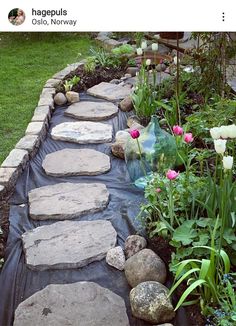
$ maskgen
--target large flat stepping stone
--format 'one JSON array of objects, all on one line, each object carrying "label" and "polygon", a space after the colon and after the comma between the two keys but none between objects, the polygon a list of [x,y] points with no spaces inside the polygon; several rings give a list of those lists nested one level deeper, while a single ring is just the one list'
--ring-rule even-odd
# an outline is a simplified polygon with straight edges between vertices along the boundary
[{"label": "large flat stepping stone", "polygon": [[127,87],[125,87],[118,85],[105,82],[101,82],[101,83],[90,88],[87,91],[88,94],[93,96],[111,101],[118,101],[123,99],[129,95],[131,94],[131,89]]},{"label": "large flat stepping stone", "polygon": [[61,140],[65,141],[78,143],[82,144],[91,143],[101,143],[110,142],[112,139],[112,126],[107,124],[100,123],[96,122],[83,121],[79,122],[65,122],[60,124],[56,126],[52,129],[51,134],[52,138],[56,140]]},{"label": "large flat stepping stone", "polygon": [[76,103],[75,103],[69,106],[65,111],[65,115],[68,116],[81,120],[94,121],[99,121],[109,119],[117,115],[118,111],[118,107],[112,103],[106,102],[97,102],[84,101]]},{"label": "large flat stepping stone", "polygon": [[107,289],[102,287],[95,283],[91,282],[76,282],[78,283],[66,284],[53,284],[49,285],[41,291],[37,292],[20,304],[16,310],[15,317],[14,326],[64,326],[68,325],[75,326],[129,326],[124,300],[119,296]]},{"label": "large flat stepping stone", "polygon": [[26,258],[26,263],[29,268],[35,270],[61,269],[78,268],[85,266],[94,261],[99,261],[105,257],[108,250],[114,247],[116,243],[116,231],[110,222],[105,220],[98,220],[96,221],[64,221],[38,227],[30,231],[28,231],[22,235],[23,245]]},{"label": "large flat stepping stone", "polygon": [[46,156],[42,164],[42,166],[46,174],[57,177],[67,176],[82,175],[98,175],[106,172],[110,170],[110,157],[107,155],[98,151],[91,149],[64,149],[47,155]]},{"label": "large flat stepping stone", "polygon": [[100,211],[106,208],[109,200],[109,194],[105,185],[100,183],[93,183],[89,184],[83,183],[76,184],[70,183],[60,183],[58,184],[45,186],[31,190],[28,194],[29,200],[29,211],[31,219],[40,220],[55,219],[60,220],[71,219],[87,213],[92,213]]}]

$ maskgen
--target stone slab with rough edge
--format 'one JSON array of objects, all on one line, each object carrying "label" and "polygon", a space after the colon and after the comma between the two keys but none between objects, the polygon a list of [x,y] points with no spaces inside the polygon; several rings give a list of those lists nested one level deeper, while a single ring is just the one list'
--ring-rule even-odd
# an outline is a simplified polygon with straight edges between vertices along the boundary
[{"label": "stone slab with rough edge", "polygon": [[56,78],[52,78],[48,80],[47,80],[44,86],[44,88],[54,88],[58,86],[60,84],[61,80]]},{"label": "stone slab with rough edge", "polygon": [[42,290],[36,293],[21,303],[16,310],[15,315],[14,326],[32,326],[32,320],[34,326],[46,326],[44,325],[57,326],[73,325],[80,326],[129,326],[129,323],[124,300],[119,296],[111,291],[93,282],[78,282],[70,284],[50,284]]},{"label": "stone slab with rough edge", "polygon": [[8,168],[0,167],[0,184],[6,186],[4,185],[8,186],[7,185],[11,186],[15,185],[16,182],[19,175],[19,171],[17,167],[13,168]]},{"label": "stone slab with rough edge", "polygon": [[94,221],[67,221],[57,222],[53,224],[41,226],[26,232],[22,235],[23,247],[25,254],[27,266],[31,269],[41,271],[51,269],[65,269],[80,268],[86,266],[90,263],[102,260],[106,255],[109,249],[113,248],[115,246],[117,239],[117,234],[110,221],[103,220],[98,220]]},{"label": "stone slab with rough edge", "polygon": [[119,110],[117,106],[112,103],[106,102],[99,102],[84,101],[76,103],[75,103],[69,106],[65,111],[65,115],[81,120],[94,121],[99,121],[109,119],[117,115],[118,111]]},{"label": "stone slab with rough edge", "polygon": [[91,143],[104,143],[112,141],[112,127],[111,125],[95,122],[84,121],[78,122],[65,122],[58,125],[53,128],[51,132],[51,135],[54,140],[59,140],[78,143],[82,144]]},{"label": "stone slab with rough edge", "polygon": [[109,200],[109,194],[105,185],[101,183],[92,183],[88,184],[84,183],[80,183],[76,184],[72,183],[57,183],[59,184],[45,186],[31,190],[28,194],[29,200],[29,211],[31,219],[40,220],[52,219],[59,220],[71,219],[89,213],[101,211],[106,208]]},{"label": "stone slab with rough edge", "polygon": [[18,167],[20,166],[24,168],[28,159],[28,153],[26,150],[18,149],[13,149],[9,154],[2,164],[1,166],[4,167],[8,167],[13,168]]},{"label": "stone slab with rough edge", "polygon": [[105,82],[101,82],[101,83],[90,88],[87,91],[88,94],[93,96],[111,101],[119,101],[123,99],[131,94],[131,89],[129,88],[118,85]]},{"label": "stone slab with rough edge", "polygon": [[48,106],[39,106],[38,108],[37,106],[34,112],[34,114],[31,120],[32,121],[38,121],[49,122],[47,121],[51,118],[51,114],[50,107]]},{"label": "stone slab with rough edge", "polygon": [[107,155],[98,151],[91,149],[65,149],[48,154],[43,161],[42,166],[46,174],[57,177],[65,176],[82,175],[98,175],[106,172],[110,170],[110,157]]},{"label": "stone slab with rough edge", "polygon": [[39,139],[38,135],[27,135],[23,137],[22,137],[16,145],[15,148],[27,150],[30,154],[36,149],[39,147],[40,141],[40,137]]},{"label": "stone slab with rough edge", "polygon": [[28,135],[39,135],[40,137],[44,137],[46,134],[46,127],[44,122],[42,121],[38,122],[36,121],[34,122],[30,122],[27,127],[25,134]]}]

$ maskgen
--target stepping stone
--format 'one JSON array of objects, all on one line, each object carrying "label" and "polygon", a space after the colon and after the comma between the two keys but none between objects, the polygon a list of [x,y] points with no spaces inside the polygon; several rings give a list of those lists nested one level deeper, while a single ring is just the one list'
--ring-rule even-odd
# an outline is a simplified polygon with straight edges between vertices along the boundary
[{"label": "stepping stone", "polygon": [[78,283],[66,284],[53,284],[49,285],[41,291],[37,292],[21,303],[16,310],[15,317],[14,326],[44,326],[48,325],[53,326],[63,326],[67,325],[76,326],[129,326],[124,300],[119,296],[108,289],[104,288],[93,282],[76,282]]},{"label": "stepping stone", "polygon": [[112,138],[112,127],[111,125],[95,122],[82,121],[80,122],[68,122],[62,123],[56,126],[52,129],[51,134],[52,138],[56,140],[61,140],[65,141],[78,143],[82,144],[91,143],[100,143],[111,142]]},{"label": "stepping stone", "polygon": [[26,264],[31,269],[41,271],[51,269],[66,269],[79,268],[87,265],[92,262],[102,260],[106,255],[107,251],[115,246],[117,234],[110,221],[103,220],[99,220],[95,221],[62,221],[47,225],[41,226],[22,234],[23,246],[26,258]]},{"label": "stepping stone", "polygon": [[109,200],[109,194],[105,185],[100,183],[93,183],[89,184],[83,183],[76,184],[70,183],[60,183],[58,184],[45,186],[32,190],[28,193],[29,201],[29,211],[31,219],[40,220],[55,219],[60,220],[71,219],[89,213],[101,211],[106,208]]},{"label": "stepping stone", "polygon": [[106,102],[97,102],[83,101],[81,102],[75,103],[69,106],[65,111],[65,115],[68,116],[81,120],[98,121],[109,119],[117,115],[118,111],[118,107],[112,103]]},{"label": "stepping stone", "polygon": [[91,149],[64,149],[47,155],[46,156],[42,164],[42,166],[47,175],[49,175],[57,177],[79,175],[98,175],[106,172],[110,170],[110,157],[107,155],[98,151]]},{"label": "stepping stone", "polygon": [[101,82],[101,83],[90,88],[87,91],[88,94],[93,96],[111,101],[119,101],[131,94],[131,89],[127,87],[125,87],[118,85],[105,82]]}]

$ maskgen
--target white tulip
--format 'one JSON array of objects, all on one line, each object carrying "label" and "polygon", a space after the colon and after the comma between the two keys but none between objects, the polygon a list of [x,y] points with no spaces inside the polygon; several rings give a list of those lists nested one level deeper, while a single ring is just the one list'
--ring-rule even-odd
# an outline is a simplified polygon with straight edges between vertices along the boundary
[{"label": "white tulip", "polygon": [[143,52],[142,48],[137,48],[136,52],[138,53],[136,54],[141,56],[143,53]]},{"label": "white tulip", "polygon": [[158,43],[154,43],[150,46],[152,47],[152,51],[158,51]]},{"label": "white tulip", "polygon": [[223,154],[225,152],[226,148],[226,146],[227,140],[219,139],[215,140],[214,139],[214,143],[215,151],[219,154]]},{"label": "white tulip", "polygon": [[221,136],[221,128],[219,127],[213,127],[215,128],[211,128],[210,131],[211,137],[214,139],[219,139]]},{"label": "white tulip", "polygon": [[229,130],[228,126],[224,126],[224,125],[220,127],[220,131],[221,137],[225,139],[229,137]]},{"label": "white tulip", "polygon": [[147,47],[147,42],[146,41],[142,41],[141,46],[142,49],[146,49]]},{"label": "white tulip", "polygon": [[177,64],[178,60],[177,62],[178,59],[176,55],[173,59],[175,65],[177,65]]},{"label": "white tulip", "polygon": [[231,156],[224,156],[222,162],[223,160],[223,165],[224,169],[229,170],[231,170],[233,165],[233,157]]},{"label": "white tulip", "polygon": [[146,65],[149,66],[151,65],[151,59],[147,59],[146,61]]},{"label": "white tulip", "polygon": [[234,124],[230,125],[228,127],[228,137],[231,138],[236,138],[236,125]]}]

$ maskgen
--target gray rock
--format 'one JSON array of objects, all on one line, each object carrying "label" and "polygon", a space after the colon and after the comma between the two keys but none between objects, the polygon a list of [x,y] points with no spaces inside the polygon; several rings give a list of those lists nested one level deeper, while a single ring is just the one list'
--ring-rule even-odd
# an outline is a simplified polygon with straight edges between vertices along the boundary
[{"label": "gray rock", "polygon": [[62,93],[60,92],[58,93],[54,96],[54,101],[56,105],[62,105],[66,104],[67,100],[66,96]]},{"label": "gray rock", "polygon": [[135,77],[137,72],[139,72],[139,68],[137,67],[128,67],[126,71],[127,73],[131,75],[131,77]]},{"label": "gray rock", "polygon": [[119,270],[124,270],[125,260],[125,256],[122,247],[119,246],[108,250],[106,257],[106,261],[109,265],[114,267]]},{"label": "gray rock", "polygon": [[159,64],[156,66],[156,70],[159,72],[165,71],[167,67],[165,64]]},{"label": "gray rock", "polygon": [[98,151],[91,149],[65,149],[48,154],[43,161],[42,166],[48,176],[49,175],[59,177],[63,176],[84,175],[98,175],[106,172],[110,170],[110,157],[107,155]]},{"label": "gray rock", "polygon": [[138,285],[130,291],[130,301],[132,313],[136,318],[139,318],[148,322],[157,324],[164,323],[170,321],[175,317],[175,313],[173,307],[169,298],[168,297],[168,289],[163,285],[157,282],[145,282]]},{"label": "gray rock", "polygon": [[28,153],[26,150],[18,149],[13,149],[9,154],[2,164],[1,167],[9,167],[11,168],[20,167],[24,168],[28,159]]},{"label": "gray rock", "polygon": [[129,258],[137,253],[143,249],[146,248],[147,244],[147,243],[146,239],[138,235],[131,235],[129,236],[128,236],[125,242],[125,252],[126,258]]},{"label": "gray rock", "polygon": [[37,106],[34,112],[34,114],[31,121],[36,121],[40,122],[41,121],[46,122],[50,119],[51,115],[50,107],[48,106],[39,106],[38,108]]},{"label": "gray rock", "polygon": [[27,266],[34,270],[60,269],[77,268],[85,266],[94,261],[99,261],[105,257],[108,250],[116,245],[116,232],[112,225],[109,221],[101,220],[95,221],[68,221],[58,222],[48,225],[41,226],[26,232],[22,236],[23,246],[25,254]]},{"label": "gray rock", "polygon": [[118,101],[123,99],[129,95],[131,94],[131,89],[117,85],[105,82],[101,82],[101,83],[90,88],[87,91],[88,94],[93,96],[105,99],[111,101]]},{"label": "gray rock", "polygon": [[118,142],[124,142],[124,143],[131,137],[129,132],[126,130],[120,130],[116,133],[115,140]]},{"label": "gray rock", "polygon": [[54,88],[56,87],[60,84],[61,80],[59,79],[54,78],[47,80],[46,85],[45,83],[44,88]]},{"label": "gray rock", "polygon": [[112,126],[107,124],[100,123],[96,122],[80,121],[78,122],[65,122],[60,124],[56,126],[52,129],[51,134],[52,138],[56,140],[60,140],[79,143],[81,144],[92,143],[104,143],[112,141]]},{"label": "gray rock", "polygon": [[91,282],[76,282],[78,283],[66,284],[51,284],[42,290],[34,294],[19,305],[15,313],[15,317],[14,326],[32,326],[32,321],[34,326],[63,326],[67,325],[80,326],[129,326],[129,324],[124,301],[121,297],[107,289],[102,287],[95,283]]},{"label": "gray rock", "polygon": [[109,194],[105,185],[100,183],[92,183],[88,184],[84,183],[72,184],[74,183],[57,183],[59,184],[45,186],[31,190],[28,194],[29,200],[29,207],[30,217],[37,220],[56,219],[61,220],[74,218],[89,213],[101,211],[106,208],[109,200]]},{"label": "gray rock", "polygon": [[130,137],[130,133],[124,130],[121,130],[116,133],[115,141],[116,139],[115,143],[112,144],[111,148],[113,155],[119,158],[124,159],[125,146],[127,141]]},{"label": "gray rock", "polygon": [[125,264],[125,274],[128,282],[131,287],[134,287],[143,282],[150,281],[154,281],[162,283],[165,283],[166,279],[166,268],[164,263],[159,256],[149,249],[143,249],[128,259]]},{"label": "gray rock", "polygon": [[71,91],[67,91],[69,92],[66,92],[66,97],[69,103],[75,103],[80,101],[80,97],[78,92]]},{"label": "gray rock", "polygon": [[120,104],[119,105],[121,110],[125,112],[128,112],[132,110],[133,109],[133,105],[132,100],[130,96],[129,96],[125,98],[120,102]]},{"label": "gray rock", "polygon": [[108,83],[115,84],[119,84],[120,82],[120,80],[118,79],[114,79],[112,80]]},{"label": "gray rock", "polygon": [[0,184],[6,186],[10,186],[10,187],[14,186],[16,182],[19,175],[19,169],[15,167],[16,168],[8,168],[0,167]]},{"label": "gray rock", "polygon": [[56,90],[53,86],[53,88],[43,88],[41,95],[42,96],[46,96],[44,95],[48,96],[49,94],[53,96],[56,94]]},{"label": "gray rock", "polygon": [[118,107],[112,103],[106,102],[98,102],[84,101],[70,105],[66,110],[64,114],[80,120],[93,121],[99,121],[109,119],[117,115],[118,111]]},{"label": "gray rock", "polygon": [[43,94],[45,95],[41,95],[40,100],[39,98],[38,106],[48,106],[52,109],[54,109],[54,103],[53,96],[50,94]]},{"label": "gray rock", "polygon": [[140,121],[137,116],[133,116],[133,115],[129,117],[128,117],[127,121],[127,125],[129,128],[133,128],[131,127],[135,124],[139,124],[140,126]]},{"label": "gray rock", "polygon": [[28,135],[39,135],[40,138],[43,138],[46,134],[46,126],[44,122],[42,121],[40,122],[30,122],[27,127],[25,134]]},{"label": "gray rock", "polygon": [[40,138],[36,135],[27,135],[23,137],[22,137],[16,145],[15,147],[19,149],[23,149],[28,151],[30,155],[36,149],[39,147],[40,142]]}]

